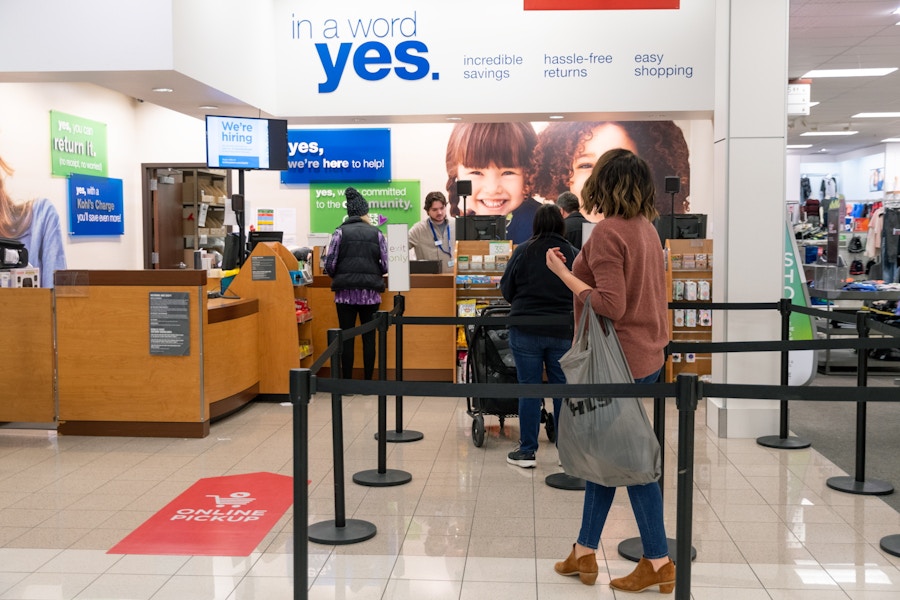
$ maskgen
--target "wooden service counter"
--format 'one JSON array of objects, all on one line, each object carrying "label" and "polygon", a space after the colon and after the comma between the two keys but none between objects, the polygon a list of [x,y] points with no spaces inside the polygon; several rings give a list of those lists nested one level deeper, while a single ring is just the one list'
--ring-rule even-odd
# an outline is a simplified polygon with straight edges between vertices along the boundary
[{"label": "wooden service counter", "polygon": [[210,420],[235,410],[257,396],[259,387],[258,346],[259,305],[257,299],[207,299],[207,272],[198,270],[148,270],[144,271],[57,271],[55,281],[58,396],[58,430],[61,434],[178,437],[203,437],[209,434]]},{"label": "wooden service counter", "polygon": [[36,288],[1,288],[0,295],[0,346],[6,350],[10,363],[4,368],[0,388],[0,422],[52,423],[56,414],[54,392],[53,316],[51,290]]},{"label": "wooden service counter", "polygon": [[[454,325],[403,325],[403,379],[414,381],[454,381],[456,368],[456,329]],[[455,279],[452,274],[429,275],[421,274],[410,274],[410,290],[401,292],[405,300],[404,316],[431,317],[454,317],[456,313]],[[313,345],[317,358],[327,346],[327,330],[339,328],[334,303],[334,294],[330,289],[331,277],[316,274],[308,291],[309,301],[316,313],[313,323]],[[396,370],[396,352],[394,328],[390,328],[388,335],[387,369],[389,379],[395,379]],[[362,339],[357,337],[354,355],[354,378],[362,379]],[[397,292],[386,290],[382,295],[381,311],[392,311]],[[330,366],[326,366],[319,375],[330,376]],[[378,377],[378,364],[376,360],[374,377]]]}]

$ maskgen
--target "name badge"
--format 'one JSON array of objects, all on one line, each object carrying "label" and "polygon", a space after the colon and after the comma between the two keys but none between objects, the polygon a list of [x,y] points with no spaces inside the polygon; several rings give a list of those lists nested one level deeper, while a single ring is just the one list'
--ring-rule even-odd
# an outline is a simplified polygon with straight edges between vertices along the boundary
[{"label": "name badge", "polygon": [[435,240],[434,243],[436,247],[441,247],[442,245],[442,244],[441,240]]},{"label": "name badge", "polygon": [[455,262],[451,259],[450,261],[449,259],[447,263],[448,267],[453,267],[454,263]]}]

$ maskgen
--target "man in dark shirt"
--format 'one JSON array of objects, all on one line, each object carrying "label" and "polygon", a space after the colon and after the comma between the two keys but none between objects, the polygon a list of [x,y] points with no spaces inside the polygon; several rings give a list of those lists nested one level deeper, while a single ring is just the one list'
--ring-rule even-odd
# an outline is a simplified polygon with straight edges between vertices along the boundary
[{"label": "man in dark shirt", "polygon": [[580,204],[576,195],[571,192],[567,191],[560,194],[556,201],[557,206],[561,209],[564,219],[565,225],[565,237],[576,249],[580,250],[582,245],[582,228],[583,224],[588,222],[580,211]]}]

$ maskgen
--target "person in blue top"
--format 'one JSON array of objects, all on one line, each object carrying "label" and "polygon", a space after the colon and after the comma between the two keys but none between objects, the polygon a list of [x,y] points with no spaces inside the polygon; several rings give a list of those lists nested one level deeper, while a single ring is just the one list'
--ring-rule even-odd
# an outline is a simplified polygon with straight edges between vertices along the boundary
[{"label": "person in blue top", "polygon": [[[332,278],[331,288],[334,292],[339,327],[346,330],[356,326],[357,316],[361,325],[372,320],[381,303],[381,292],[385,291],[384,275],[388,269],[388,256],[386,240],[381,232],[369,222],[369,204],[356,189],[349,187],[345,190],[347,218],[334,232],[326,254],[324,272]],[[372,380],[376,355],[375,330],[362,334],[364,379]],[[352,378],[354,359],[354,339],[350,338],[343,343],[341,359],[341,377]]]},{"label": "person in blue top", "polygon": [[0,237],[15,240],[24,244],[28,252],[29,264],[40,269],[41,287],[50,288],[54,287],[54,271],[66,269],[66,261],[63,245],[59,216],[53,204],[47,199],[35,199],[22,203],[15,203],[4,188],[4,179],[13,174],[13,170],[0,156]]},{"label": "person in blue top", "polygon": [[[516,247],[511,256],[500,282],[501,293],[510,304],[509,317],[531,316],[536,317],[570,316],[572,311],[572,292],[540,259],[550,248],[557,248],[567,259],[566,265],[572,265],[577,251],[564,237],[565,226],[561,211],[555,204],[542,204],[534,215],[532,237]],[[539,323],[524,325],[510,325],[509,330],[509,343],[514,359],[519,383],[542,383],[545,369],[548,383],[567,383],[558,360],[570,349],[573,336],[573,325],[547,324]],[[519,448],[508,454],[507,462],[523,468],[535,468],[541,414],[542,398],[519,397],[518,414],[520,429]],[[554,414],[557,424],[562,400],[554,397]]]}]

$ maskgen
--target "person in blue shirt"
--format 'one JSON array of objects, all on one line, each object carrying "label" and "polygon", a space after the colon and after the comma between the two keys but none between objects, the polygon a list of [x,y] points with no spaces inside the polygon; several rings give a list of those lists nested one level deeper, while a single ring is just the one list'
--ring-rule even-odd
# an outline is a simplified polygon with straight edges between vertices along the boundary
[{"label": "person in blue shirt", "polygon": [[59,217],[54,205],[47,199],[34,199],[20,203],[15,203],[4,188],[4,180],[13,174],[13,170],[0,156],[0,237],[15,240],[24,244],[28,252],[29,264],[40,269],[40,277],[41,287],[50,288],[54,287],[54,271],[67,269]]}]

